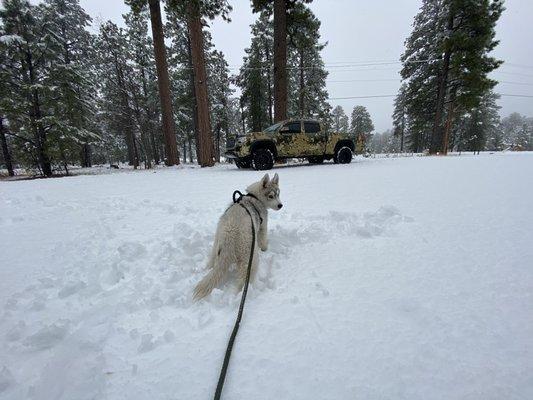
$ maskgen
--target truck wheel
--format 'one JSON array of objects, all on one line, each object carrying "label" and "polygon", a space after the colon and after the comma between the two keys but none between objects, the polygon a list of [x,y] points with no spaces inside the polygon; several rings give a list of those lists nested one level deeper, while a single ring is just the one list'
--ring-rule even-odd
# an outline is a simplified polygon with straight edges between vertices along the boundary
[{"label": "truck wheel", "polygon": [[255,170],[268,170],[273,168],[274,162],[274,158],[272,152],[267,149],[259,149],[253,153],[253,159],[252,163]]},{"label": "truck wheel", "polygon": [[334,161],[335,163],[346,164],[350,163],[352,159],[352,152],[350,148],[346,146],[344,146],[339,148],[336,152],[334,156]]},{"label": "truck wheel", "polygon": [[249,160],[237,159],[235,162],[237,168],[242,169],[246,169],[251,167],[251,163]]},{"label": "truck wheel", "polygon": [[320,156],[312,156],[308,157],[308,162],[311,164],[322,164],[324,161],[324,157]]}]

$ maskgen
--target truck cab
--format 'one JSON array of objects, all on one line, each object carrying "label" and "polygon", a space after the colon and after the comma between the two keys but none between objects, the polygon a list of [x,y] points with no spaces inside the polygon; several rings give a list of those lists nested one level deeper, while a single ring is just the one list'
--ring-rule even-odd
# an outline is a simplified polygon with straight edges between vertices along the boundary
[{"label": "truck cab", "polygon": [[290,119],[273,125],[260,132],[252,132],[245,135],[235,137],[228,140],[225,156],[234,160],[239,168],[247,168],[252,167],[258,170],[271,169],[276,161],[292,158],[305,158],[311,163],[321,163],[325,160],[333,159],[335,163],[350,163],[355,147],[353,140],[345,135],[338,133],[329,133],[320,121],[309,119]]}]

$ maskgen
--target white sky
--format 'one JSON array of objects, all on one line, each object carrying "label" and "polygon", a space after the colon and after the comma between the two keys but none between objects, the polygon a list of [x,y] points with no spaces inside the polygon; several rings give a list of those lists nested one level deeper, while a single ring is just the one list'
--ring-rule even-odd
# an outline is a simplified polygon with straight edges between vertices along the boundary
[{"label": "white sky", "polygon": [[[328,43],[322,55],[330,73],[327,84],[330,97],[370,96],[396,94],[400,84],[399,75],[400,64],[358,67],[335,68],[335,64],[346,62],[351,63],[360,63],[380,61],[397,61],[402,53],[404,41],[411,31],[413,19],[421,5],[421,0],[375,0],[371,1],[339,0],[314,0],[310,7],[322,23],[321,30],[322,40]],[[495,90],[503,94],[533,95],[533,0],[506,0],[506,9],[497,26],[497,37],[501,43],[492,54],[506,62],[493,76],[497,80],[514,83],[500,83]],[[229,0],[233,7],[232,22],[228,24],[220,19],[213,21],[211,30],[216,48],[224,52],[230,67],[236,68],[241,64],[245,49],[250,43],[250,27],[256,16],[252,14],[249,0]],[[330,100],[332,105],[341,105],[349,115],[354,105],[365,105],[369,111],[375,124],[376,131],[380,132],[391,127],[392,102],[392,98]],[[123,26],[121,15],[128,11],[122,0],[80,0],[81,6],[97,21],[109,19]],[[514,111],[533,117],[533,98],[503,97],[499,103],[502,107],[501,114],[505,116]]]}]

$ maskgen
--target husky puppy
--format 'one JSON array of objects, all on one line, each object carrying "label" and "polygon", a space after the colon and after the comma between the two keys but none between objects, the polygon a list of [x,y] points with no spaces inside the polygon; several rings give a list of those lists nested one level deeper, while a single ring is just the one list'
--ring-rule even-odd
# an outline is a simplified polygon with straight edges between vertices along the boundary
[{"label": "husky puppy", "polygon": [[[278,210],[282,208],[282,204],[279,198],[279,178],[277,172],[271,180],[268,173],[258,182],[252,184],[246,189],[247,194],[243,196],[239,203],[232,204],[225,212],[219,220],[212,250],[207,266],[210,271],[198,284],[194,290],[193,300],[198,300],[206,296],[223,281],[232,265],[236,265],[240,288],[245,283],[252,242],[252,220],[256,235],[256,241],[250,275],[250,281],[254,280],[258,262],[258,248],[265,252],[268,248],[267,227],[268,209]],[[252,217],[248,214],[243,207],[247,209]]]}]

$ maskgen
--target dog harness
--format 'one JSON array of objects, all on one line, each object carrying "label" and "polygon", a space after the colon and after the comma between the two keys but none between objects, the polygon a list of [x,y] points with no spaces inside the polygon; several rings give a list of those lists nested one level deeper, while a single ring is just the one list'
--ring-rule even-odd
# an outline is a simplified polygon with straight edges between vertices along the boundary
[{"label": "dog harness", "polygon": [[[234,204],[238,204],[242,206],[246,209],[246,207],[240,203],[243,197],[247,197],[245,196],[251,197],[259,201],[259,200],[255,195],[248,193],[244,196],[241,191],[236,190],[233,194],[233,200]],[[260,226],[263,222],[263,218],[261,216],[260,212],[257,208],[253,202],[248,203],[252,206],[256,213],[259,219],[260,223]]]}]

